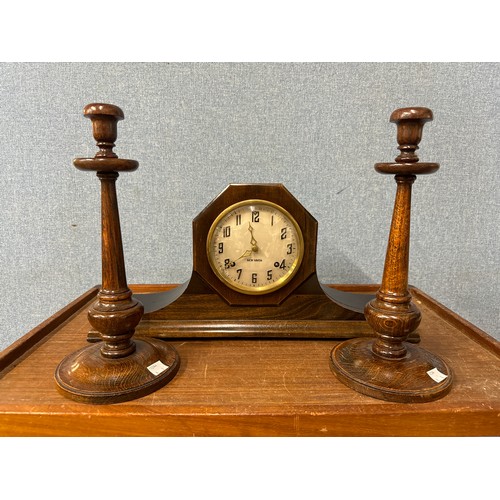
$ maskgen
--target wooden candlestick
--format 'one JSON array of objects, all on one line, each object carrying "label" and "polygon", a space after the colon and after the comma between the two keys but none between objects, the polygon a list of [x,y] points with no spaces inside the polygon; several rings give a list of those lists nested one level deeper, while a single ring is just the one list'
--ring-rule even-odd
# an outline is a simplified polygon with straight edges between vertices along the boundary
[{"label": "wooden candlestick", "polygon": [[89,309],[88,318],[91,325],[100,335],[103,342],[83,348],[63,359],[56,369],[55,378],[59,391],[68,398],[81,402],[97,404],[122,402],[144,396],[162,387],[174,377],[179,367],[179,356],[172,346],[160,340],[150,339],[132,339],[135,329],[142,317],[144,309],[141,303],[132,297],[132,293],[127,284],[116,192],[116,180],[121,172],[137,170],[138,161],[118,158],[113,149],[117,136],[117,122],[124,118],[122,110],[114,105],[94,103],[85,107],[84,114],[92,120],[93,134],[99,149],[94,158],[76,158],[73,163],[78,169],[96,171],[101,184],[102,256],[102,284],[96,300]]},{"label": "wooden candlestick", "polygon": [[418,174],[431,174],[440,167],[435,163],[419,163],[419,158],[415,153],[422,136],[423,124],[433,118],[431,110],[426,108],[403,108],[393,112],[389,121],[397,123],[397,137],[400,153],[393,163],[377,163],[374,168],[380,173],[394,174],[397,185],[396,197],[386,256],[382,282],[375,298],[365,306],[365,318],[377,335],[376,339],[352,339],[337,345],[330,353],[330,367],[340,381],[359,392],[375,398],[398,402],[424,402],[437,399],[448,393],[452,385],[452,372],[445,362],[437,356],[419,347],[405,342],[420,324],[421,316],[408,290],[411,196],[412,185]]}]

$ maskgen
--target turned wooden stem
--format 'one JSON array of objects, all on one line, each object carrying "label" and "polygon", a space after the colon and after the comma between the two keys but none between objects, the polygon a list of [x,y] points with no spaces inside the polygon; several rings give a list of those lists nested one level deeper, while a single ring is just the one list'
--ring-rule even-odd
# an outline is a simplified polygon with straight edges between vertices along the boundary
[{"label": "turned wooden stem", "polygon": [[125,267],[117,197],[116,190],[116,180],[120,174],[113,172],[99,172],[97,175],[101,182],[101,210],[102,232],[102,291],[107,293],[118,294],[128,291]]},{"label": "turned wooden stem", "polygon": [[93,135],[99,149],[93,159],[75,159],[74,164],[79,169],[96,171],[101,183],[102,268],[102,284],[96,300],[90,309],[88,315],[89,322],[99,333],[104,342],[101,348],[101,354],[108,358],[119,358],[127,356],[135,351],[136,345],[131,339],[143,313],[143,306],[136,300],[132,298],[132,293],[127,284],[116,188],[116,181],[119,175],[117,171],[131,171],[136,169],[138,165],[137,161],[120,159],[112,150],[117,137],[117,122],[125,117],[122,110],[114,105],[96,103],[85,106],[84,115],[92,120]]},{"label": "turned wooden stem", "polygon": [[369,324],[379,335],[373,346],[373,352],[385,358],[405,358],[407,350],[403,342],[418,326],[421,319],[420,312],[411,302],[411,296],[408,290],[409,255],[410,241],[411,188],[416,177],[412,175],[396,175],[397,189],[384,269],[382,282],[375,299],[368,304],[365,312]]},{"label": "turned wooden stem", "polygon": [[405,302],[408,297],[408,279],[410,239],[409,240],[410,229],[411,197],[412,185],[416,178],[414,175],[408,176],[400,175],[396,175],[397,188],[389,239],[384,268],[383,277],[379,294],[383,296],[388,300],[396,303]]},{"label": "turned wooden stem", "polygon": [[388,359],[400,359],[406,357],[407,349],[403,342],[418,328],[421,320],[420,310],[412,303],[408,287],[412,185],[416,178],[416,174],[432,173],[438,169],[439,165],[430,163],[419,163],[419,158],[415,153],[421,140],[424,123],[432,119],[432,111],[426,108],[403,108],[395,111],[391,116],[391,121],[397,124],[397,139],[401,153],[392,164],[377,164],[375,167],[378,172],[395,174],[397,188],[381,286],[373,300],[365,307],[365,315],[368,322],[377,334],[377,339],[373,344],[372,350],[378,356]]},{"label": "turned wooden stem", "polygon": [[89,322],[100,334],[104,342],[101,348],[102,355],[111,358],[124,357],[135,351],[135,344],[131,339],[143,313],[142,305],[132,298],[132,293],[127,284],[125,268],[115,182],[119,174],[115,172],[98,172],[97,176],[101,182],[102,255],[102,285],[96,301],[89,312]]}]

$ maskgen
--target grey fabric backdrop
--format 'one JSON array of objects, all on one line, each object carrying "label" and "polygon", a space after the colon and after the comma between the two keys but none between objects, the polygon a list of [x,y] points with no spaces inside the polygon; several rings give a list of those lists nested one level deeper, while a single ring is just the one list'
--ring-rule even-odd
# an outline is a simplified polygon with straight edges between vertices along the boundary
[{"label": "grey fabric backdrop", "polygon": [[489,333],[499,339],[498,283],[500,263],[498,245],[499,212],[498,97],[499,65],[494,63],[215,63],[177,64],[157,63],[68,63],[32,64],[0,64],[1,246],[0,254],[3,283],[0,320],[0,350],[100,281],[99,183],[93,174],[77,171],[71,164],[75,156],[93,156],[95,149],[88,120],[82,117],[83,106],[91,102],[108,102],[121,106],[127,118],[119,124],[118,155],[139,160],[139,171],[120,176],[118,187],[128,283],[173,283],[188,280],[191,267],[191,221],[229,182],[282,182],[319,221],[318,271],[321,281],[329,283],[380,283],[396,183],[373,170],[374,162],[391,161],[396,155],[395,126],[388,121],[391,111],[402,106],[428,106],[434,111],[435,121],[426,125],[419,153],[422,161],[438,161],[442,168],[433,176],[421,176],[414,185],[410,282]]}]

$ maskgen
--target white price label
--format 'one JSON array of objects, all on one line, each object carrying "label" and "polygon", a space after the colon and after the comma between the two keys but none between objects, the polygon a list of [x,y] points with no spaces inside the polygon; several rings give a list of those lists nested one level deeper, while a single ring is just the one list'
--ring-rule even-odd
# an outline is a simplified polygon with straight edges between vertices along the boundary
[{"label": "white price label", "polygon": [[427,373],[434,381],[438,383],[444,380],[449,376],[445,374],[444,374],[437,369],[438,368],[434,368],[428,371],[427,372]]},{"label": "white price label", "polygon": [[169,366],[164,364],[159,359],[158,361],[148,366],[147,368],[153,375],[157,376],[159,375],[169,368]]}]

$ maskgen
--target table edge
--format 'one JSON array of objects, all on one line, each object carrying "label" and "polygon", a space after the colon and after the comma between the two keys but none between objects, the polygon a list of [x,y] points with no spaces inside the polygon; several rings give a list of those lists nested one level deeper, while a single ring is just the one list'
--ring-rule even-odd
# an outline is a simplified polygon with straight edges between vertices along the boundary
[{"label": "table edge", "polygon": [[61,325],[65,322],[70,319],[96,296],[99,290],[99,286],[94,286],[88,290],[37,326],[21,337],[5,349],[0,352],[0,373],[7,369],[14,363],[42,342]]}]

